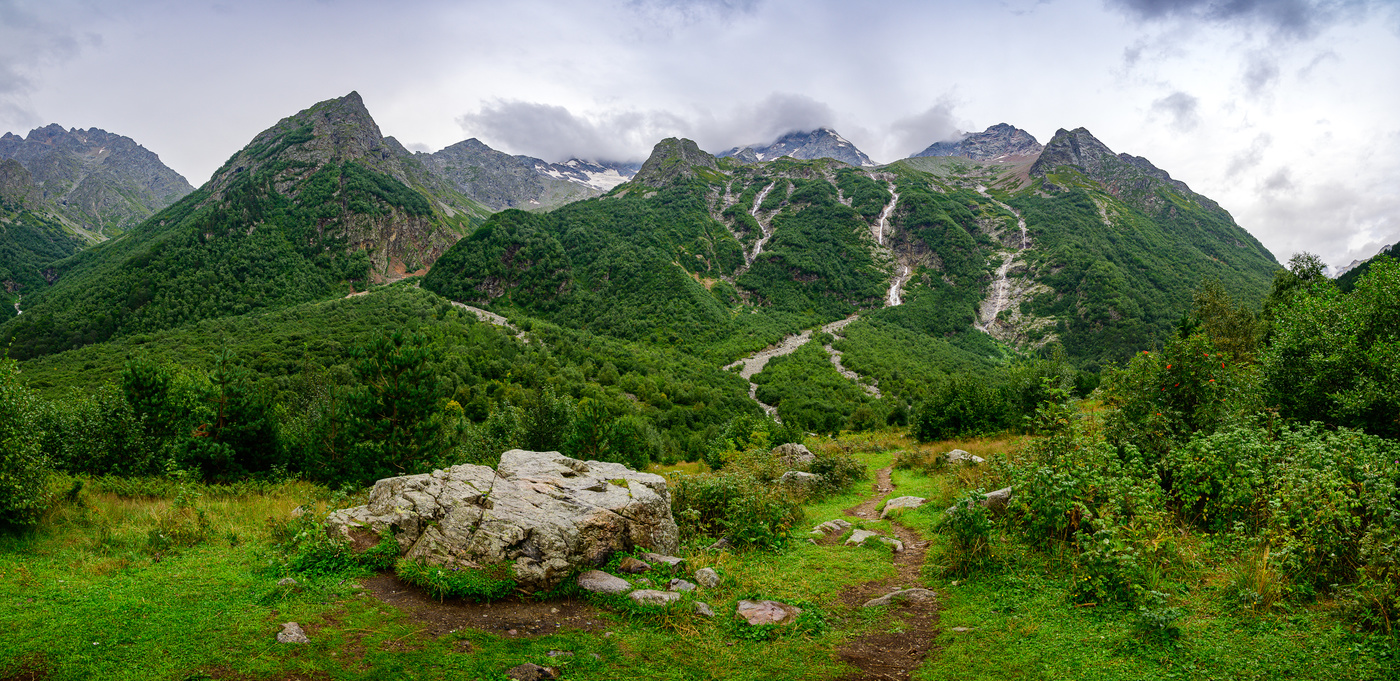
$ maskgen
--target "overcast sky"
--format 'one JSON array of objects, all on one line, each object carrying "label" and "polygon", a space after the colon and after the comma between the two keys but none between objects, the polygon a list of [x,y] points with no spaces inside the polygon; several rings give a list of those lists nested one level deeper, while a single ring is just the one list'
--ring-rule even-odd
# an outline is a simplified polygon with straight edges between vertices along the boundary
[{"label": "overcast sky", "polygon": [[664,136],[688,136],[710,151],[771,140],[785,131],[830,125],[879,162],[894,161],[956,132],[1008,122],[1047,142],[1058,128],[1086,127],[1113,150],[1144,156],[1225,207],[1282,262],[1304,249],[1342,265],[1400,239],[1400,8],[1396,0],[1021,0],[973,2],[840,2],[816,0],[594,0],[590,2],[375,2],[368,0],[106,0],[0,0],[0,130],[24,134],[36,126],[97,127],[136,139],[197,186],[260,130],[318,101],[358,91],[383,131],[415,150],[435,150],[473,136],[500,150],[546,158],[640,159]]}]

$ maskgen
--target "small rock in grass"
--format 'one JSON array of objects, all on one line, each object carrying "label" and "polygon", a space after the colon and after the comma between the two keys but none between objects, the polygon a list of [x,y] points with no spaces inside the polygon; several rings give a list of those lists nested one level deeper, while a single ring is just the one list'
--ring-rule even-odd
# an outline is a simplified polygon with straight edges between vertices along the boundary
[{"label": "small rock in grass", "polygon": [[727,537],[720,539],[707,547],[706,550],[721,550],[728,549],[731,544]]},{"label": "small rock in grass", "polygon": [[592,570],[579,574],[577,581],[579,587],[589,592],[615,595],[625,593],[631,589],[631,584],[623,579],[598,570]]},{"label": "small rock in grass", "polygon": [[870,600],[862,605],[867,608],[886,606],[893,604],[909,602],[921,602],[934,600],[938,597],[935,591],[919,588],[897,590],[883,596]]},{"label": "small rock in grass", "polygon": [[551,650],[547,652],[547,656],[552,657],[573,657],[575,653],[561,650]]},{"label": "small rock in grass", "polygon": [[721,582],[721,578],[716,571],[711,568],[701,568],[694,573],[694,577],[699,584],[707,588],[716,588]]},{"label": "small rock in grass", "polygon": [[658,564],[663,564],[673,570],[678,568],[683,564],[684,560],[678,557],[670,556],[648,552],[642,554],[642,558],[649,563]]},{"label": "small rock in grass", "polygon": [[652,570],[652,567],[645,562],[629,556],[623,559],[619,564],[618,571],[630,574],[638,574]]},{"label": "small rock in grass", "polygon": [[687,592],[695,590],[697,588],[696,584],[680,578],[674,578],[668,583],[667,590],[675,592]]},{"label": "small rock in grass", "polygon": [[629,593],[628,597],[639,605],[662,606],[678,601],[681,598],[680,593],[647,589],[643,589]]},{"label": "small rock in grass", "polygon": [[805,488],[815,487],[821,483],[822,476],[816,474],[798,471],[787,471],[778,479],[781,484]]},{"label": "small rock in grass", "polygon": [[557,673],[553,668],[545,667],[532,663],[525,663],[509,669],[505,672],[506,676],[516,681],[548,681],[560,678]]},{"label": "small rock in grass", "polygon": [[741,600],[736,604],[736,617],[746,620],[749,625],[756,626],[771,624],[787,624],[793,622],[803,612],[801,608],[772,600],[755,601]]},{"label": "small rock in grass", "polygon": [[709,618],[713,618],[715,616],[715,612],[710,605],[704,602],[697,601],[693,603],[696,614]]},{"label": "small rock in grass", "polygon": [[792,443],[786,443],[773,448],[770,453],[782,463],[791,466],[811,464],[816,458],[814,454],[802,444]]},{"label": "small rock in grass", "polygon": [[892,547],[894,553],[898,553],[903,551],[904,547],[903,543],[900,540],[888,537],[880,537],[879,541]]},{"label": "small rock in grass", "polygon": [[277,582],[277,585],[285,587],[289,586],[293,586],[297,584],[296,580],[290,577],[285,577]]},{"label": "small rock in grass", "polygon": [[310,643],[309,639],[297,622],[289,622],[282,625],[282,630],[278,633],[276,638],[279,643]]},{"label": "small rock in grass", "polygon": [[868,539],[881,536],[878,533],[862,529],[856,529],[845,542],[846,545],[861,545]]},{"label": "small rock in grass", "polygon": [[976,465],[985,462],[983,458],[969,453],[964,450],[958,449],[954,449],[946,454],[948,463],[960,463]]},{"label": "small rock in grass", "polygon": [[967,627],[953,627],[950,631],[957,633],[966,633],[972,630]]},{"label": "small rock in grass", "polygon": [[885,518],[891,513],[895,511],[916,508],[925,503],[927,499],[911,496],[902,496],[887,501],[879,518]]}]

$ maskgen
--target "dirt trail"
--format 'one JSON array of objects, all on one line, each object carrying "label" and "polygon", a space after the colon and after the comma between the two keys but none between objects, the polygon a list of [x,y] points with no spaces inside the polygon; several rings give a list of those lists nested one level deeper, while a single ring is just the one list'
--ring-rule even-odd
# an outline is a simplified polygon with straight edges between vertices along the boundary
[{"label": "dirt trail", "polygon": [[[908,680],[933,648],[934,640],[940,628],[937,601],[906,603],[889,607],[887,618],[901,622],[902,626],[896,627],[892,621],[886,623],[885,631],[853,638],[837,651],[837,658],[862,671],[842,677],[841,681]],[[892,520],[892,532],[904,545],[904,550],[894,554],[893,561],[897,572],[893,577],[871,581],[849,587],[839,595],[841,605],[856,610],[869,600],[885,595],[896,589],[917,587],[928,544],[913,531]],[[856,506],[845,510],[846,515],[863,519],[877,519],[880,502],[892,495],[891,467],[877,471],[877,480],[872,486],[872,496]],[[898,634],[889,629],[901,629]]]}]

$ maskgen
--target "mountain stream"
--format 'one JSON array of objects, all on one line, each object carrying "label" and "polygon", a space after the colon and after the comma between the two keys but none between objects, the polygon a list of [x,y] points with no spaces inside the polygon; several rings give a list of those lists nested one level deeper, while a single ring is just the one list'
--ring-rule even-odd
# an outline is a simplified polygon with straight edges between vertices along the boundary
[{"label": "mountain stream", "polygon": [[[763,371],[769,360],[775,357],[791,354],[811,340],[813,329],[809,329],[783,338],[779,343],[723,367],[724,370],[740,367],[739,375],[750,383],[749,395],[768,414],[780,422],[776,408],[761,401],[756,397],[758,385],[751,380],[753,376]],[[878,388],[859,383],[859,376],[843,367],[840,362],[840,353],[829,346],[824,346],[833,364],[842,375],[855,382],[868,392],[879,397]],[[858,318],[858,313],[820,327],[821,331],[833,335]]]},{"label": "mountain stream", "polygon": [[994,279],[988,290],[988,294],[980,306],[978,318],[974,323],[974,328],[990,335],[991,326],[995,324],[1000,313],[1009,307],[1011,283],[1007,275],[1016,262],[1020,253],[1029,248],[1026,222],[1022,215],[1008,205],[989,196],[985,186],[978,185],[976,189],[981,195],[989,199],[998,206],[1016,216],[1021,238],[1019,248],[1014,250],[1008,249],[1001,251],[1002,263],[998,268]]}]

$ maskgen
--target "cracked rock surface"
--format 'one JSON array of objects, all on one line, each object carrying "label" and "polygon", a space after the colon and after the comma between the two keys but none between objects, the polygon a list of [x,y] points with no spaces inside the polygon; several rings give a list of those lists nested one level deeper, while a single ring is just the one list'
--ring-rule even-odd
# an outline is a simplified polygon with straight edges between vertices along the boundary
[{"label": "cracked rock surface", "polygon": [[667,555],[678,549],[678,530],[671,514],[669,491],[662,476],[634,471],[618,463],[576,460],[554,452],[510,451],[503,454],[496,470],[480,465],[460,465],[430,473],[384,479],[376,482],[366,505],[337,511],[327,519],[330,529],[352,539],[393,531],[403,556],[446,567],[478,568],[508,564],[519,587],[525,591],[550,590],[575,568],[603,565],[616,552],[641,547]]}]

